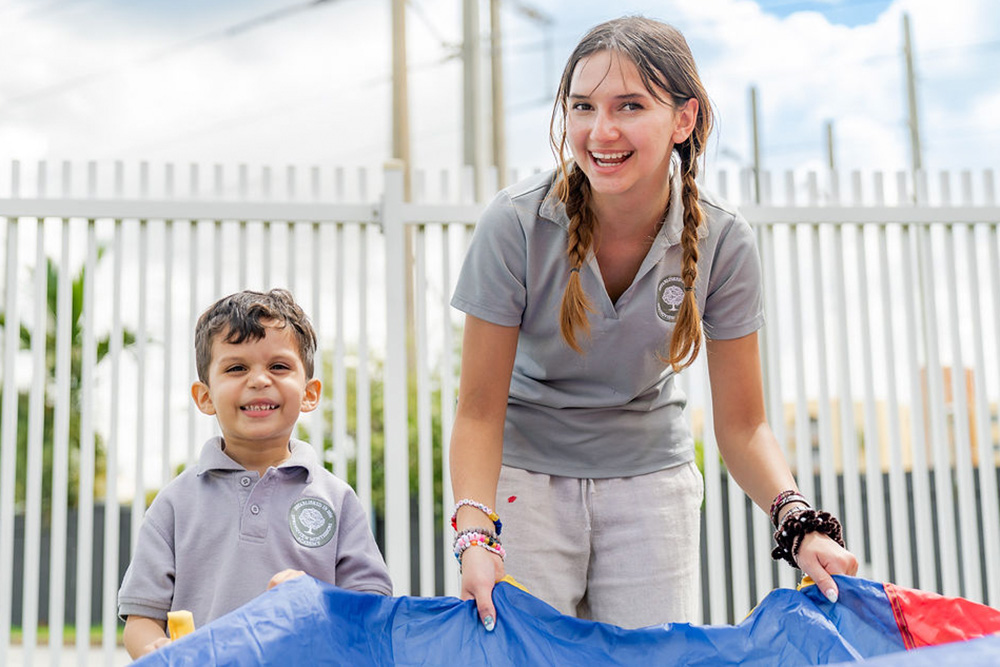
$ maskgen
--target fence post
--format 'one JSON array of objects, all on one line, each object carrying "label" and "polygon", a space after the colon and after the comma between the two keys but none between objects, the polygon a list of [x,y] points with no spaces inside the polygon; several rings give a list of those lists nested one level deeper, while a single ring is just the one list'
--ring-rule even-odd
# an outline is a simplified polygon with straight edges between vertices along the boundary
[{"label": "fence post", "polygon": [[409,595],[411,590],[410,577],[410,494],[408,458],[406,332],[406,285],[405,268],[404,169],[402,162],[394,160],[386,163],[381,218],[385,249],[386,337],[386,352],[383,383],[384,393],[385,521],[384,540],[388,570],[393,582],[395,595]]}]

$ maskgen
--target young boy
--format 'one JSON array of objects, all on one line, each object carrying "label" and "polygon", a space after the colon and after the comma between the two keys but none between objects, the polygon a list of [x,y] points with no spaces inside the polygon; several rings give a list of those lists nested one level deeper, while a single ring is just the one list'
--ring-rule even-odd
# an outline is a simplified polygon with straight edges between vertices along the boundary
[{"label": "young boy", "polygon": [[168,643],[165,630],[168,611],[184,609],[192,612],[196,628],[240,606],[272,586],[302,571],[343,588],[392,595],[389,574],[368,526],[367,516],[350,486],[324,469],[312,445],[290,438],[300,413],[315,410],[321,397],[321,381],[312,377],[316,335],[305,314],[286,290],[274,289],[266,294],[244,291],[219,300],[198,319],[195,340],[198,378],[190,391],[201,412],[216,416],[222,435],[205,443],[198,464],[186,470],[159,493],[145,515],[133,557],[119,592],[119,615],[126,619],[124,643],[133,659]]}]

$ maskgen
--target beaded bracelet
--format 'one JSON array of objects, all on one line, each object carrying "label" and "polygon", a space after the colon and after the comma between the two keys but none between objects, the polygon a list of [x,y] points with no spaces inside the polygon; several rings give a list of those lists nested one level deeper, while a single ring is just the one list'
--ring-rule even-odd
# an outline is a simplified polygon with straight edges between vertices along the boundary
[{"label": "beaded bracelet", "polygon": [[808,508],[809,504],[803,495],[794,490],[785,490],[778,494],[773,501],[770,507],[769,515],[773,526],[777,529],[780,511],[783,507],[794,502],[799,502],[805,504]]},{"label": "beaded bracelet", "polygon": [[789,511],[774,534],[774,539],[777,544],[772,551],[771,555],[774,560],[785,560],[794,568],[798,569],[797,558],[802,538],[808,533],[819,532],[827,535],[842,547],[846,548],[842,535],[842,527],[838,519],[828,512],[803,508]]},{"label": "beaded bracelet", "polygon": [[457,512],[463,506],[470,506],[480,510],[487,515],[489,519],[493,522],[495,529],[495,533],[498,537],[501,534],[502,524],[497,513],[492,509],[486,505],[471,499],[462,499],[456,503],[451,520],[451,525],[453,529],[457,530]]},{"label": "beaded bracelet", "polygon": [[490,534],[471,530],[469,531],[464,531],[457,536],[453,545],[454,553],[455,557],[459,564],[461,572],[462,560],[462,556],[467,549],[473,546],[479,546],[499,556],[503,561],[506,555],[501,543],[496,537]]}]

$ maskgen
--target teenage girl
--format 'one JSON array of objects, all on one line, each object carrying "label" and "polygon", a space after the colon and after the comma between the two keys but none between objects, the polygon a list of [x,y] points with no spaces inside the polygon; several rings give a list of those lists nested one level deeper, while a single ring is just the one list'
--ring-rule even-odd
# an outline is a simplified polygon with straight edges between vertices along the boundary
[{"label": "teenage girl", "polygon": [[807,506],[765,418],[757,333],[763,322],[760,265],[751,228],[734,209],[696,186],[697,163],[712,128],[711,108],[686,40],[675,28],[647,19],[629,16],[594,27],[572,53],[561,79],[550,130],[559,168],[503,190],[479,219],[452,303],[466,313],[459,398],[451,447],[451,473],[456,502],[456,554],[462,566],[462,598],[473,598],[488,631],[497,621],[490,591],[506,572],[561,612],[628,627],[696,619],[702,478],[694,463],[694,443],[675,376],[702,352],[708,357],[716,439],[728,470],[756,504],[771,514],[779,544],[774,553],[807,573],[833,602],[838,594],[831,573],[855,574],[857,559],[844,548],[836,518]]}]

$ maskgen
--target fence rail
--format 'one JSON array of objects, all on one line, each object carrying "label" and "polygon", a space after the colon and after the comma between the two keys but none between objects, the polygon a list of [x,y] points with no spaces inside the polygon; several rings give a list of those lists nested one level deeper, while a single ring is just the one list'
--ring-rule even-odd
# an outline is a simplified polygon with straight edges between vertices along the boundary
[{"label": "fence rail", "polygon": [[[59,662],[64,625],[101,625],[105,651],[115,647],[115,598],[125,553],[120,534],[135,536],[149,493],[166,483],[216,429],[190,402],[194,319],[213,299],[241,288],[288,287],[309,312],[320,336],[317,373],[324,383],[323,407],[299,425],[333,471],[353,484],[369,511],[399,594],[456,594],[457,572],[449,551],[447,457],[456,392],[461,318],[447,304],[481,202],[473,201],[468,174],[415,175],[412,202],[403,199],[403,172],[392,165],[380,173],[287,169],[279,192],[271,170],[189,168],[182,193],[173,166],[165,166],[155,184],[151,168],[88,167],[82,180],[71,166],[41,165],[30,175],[14,164],[0,201],[4,240],[0,425],[0,655],[6,655],[16,618],[29,662],[41,623],[49,626],[49,652]],[[787,174],[778,197],[765,173],[759,198],[750,196],[751,175],[713,174],[707,185],[737,203],[757,231],[764,270],[767,322],[761,338],[768,417],[805,493],[844,519],[847,539],[869,577],[1000,605],[1000,425],[1000,216],[992,172],[919,178],[849,175],[850,192],[842,196],[838,175]],[[706,479],[702,570],[705,623],[735,622],[773,587],[794,585],[793,571],[770,562],[768,519],[739,492],[719,460],[711,425],[711,402],[702,359],[683,376]],[[89,650],[86,632],[77,632],[77,661]],[[90,590],[93,567],[102,571],[100,590]],[[73,583],[74,607],[66,609],[66,582]],[[24,577],[14,598],[15,558]],[[100,597],[100,618],[92,618],[91,599]],[[130,505],[125,532],[117,518]],[[42,551],[49,553],[42,584]],[[103,526],[95,544],[95,517]]]}]

